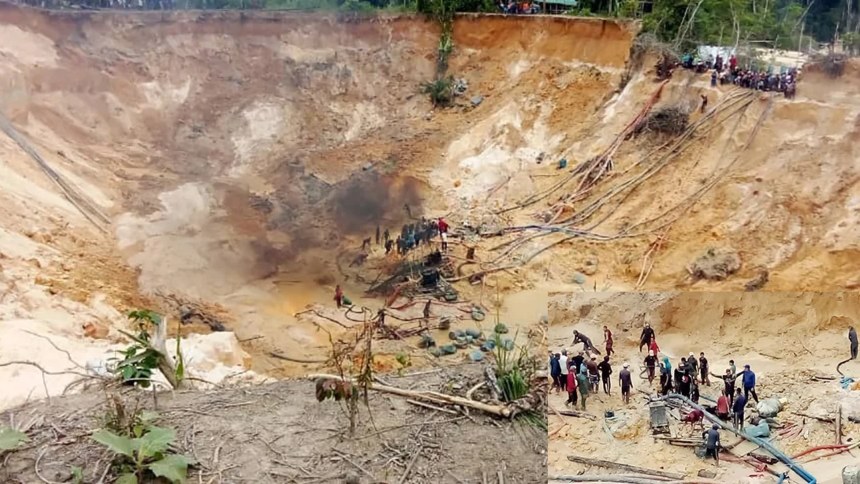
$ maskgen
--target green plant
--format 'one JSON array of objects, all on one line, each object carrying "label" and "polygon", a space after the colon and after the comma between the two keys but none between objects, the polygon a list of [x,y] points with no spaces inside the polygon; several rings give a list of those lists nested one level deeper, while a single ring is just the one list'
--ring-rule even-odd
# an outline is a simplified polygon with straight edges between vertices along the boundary
[{"label": "green plant", "polygon": [[502,399],[507,402],[512,402],[528,395],[530,388],[529,382],[534,368],[526,346],[512,346],[504,344],[500,335],[497,332],[494,336],[495,344],[493,351],[496,363],[496,373],[498,385],[502,392]]},{"label": "green plant", "polygon": [[72,466],[71,471],[72,481],[71,479],[72,484],[83,484],[83,468],[76,466]]},{"label": "green plant", "polygon": [[16,449],[20,444],[28,440],[24,433],[7,427],[0,427],[0,453]]},{"label": "green plant", "polygon": [[128,312],[128,318],[136,325],[136,333],[134,337],[134,343],[121,352],[122,358],[112,358],[111,361],[115,362],[114,372],[122,378],[123,382],[130,383],[136,383],[145,388],[150,387],[153,371],[158,368],[160,353],[150,346],[149,328],[161,324],[162,320],[158,314],[146,309]]},{"label": "green plant", "polygon": [[134,429],[133,436],[120,435],[107,429],[102,429],[94,433],[92,438],[118,455],[119,459],[116,463],[120,473],[117,484],[136,484],[146,475],[150,474],[155,477],[162,477],[175,484],[185,484],[188,466],[194,463],[192,459],[180,454],[173,454],[168,452],[169,447],[175,439],[175,433],[173,429],[144,425],[140,425]]},{"label": "green plant", "polygon": [[407,368],[412,366],[411,358],[410,355],[404,352],[400,352],[395,355],[395,358],[399,365],[398,371],[398,375],[402,375],[403,370]]},{"label": "green plant", "polygon": [[429,95],[434,107],[441,106],[447,106],[452,102],[454,95],[454,80],[452,76],[444,77],[422,84],[422,92]]},{"label": "green plant", "polygon": [[153,311],[144,309],[129,312],[128,317],[135,326],[136,334],[121,331],[134,342],[120,353],[123,357],[110,359],[114,364],[114,373],[121,377],[123,382],[129,384],[137,384],[144,388],[148,388],[151,384],[151,378],[155,369],[160,369],[175,388],[185,377],[185,370],[184,357],[181,350],[180,328],[177,326],[176,348],[177,360],[175,367],[162,360],[167,356],[152,346],[150,330],[164,324],[161,316]]}]

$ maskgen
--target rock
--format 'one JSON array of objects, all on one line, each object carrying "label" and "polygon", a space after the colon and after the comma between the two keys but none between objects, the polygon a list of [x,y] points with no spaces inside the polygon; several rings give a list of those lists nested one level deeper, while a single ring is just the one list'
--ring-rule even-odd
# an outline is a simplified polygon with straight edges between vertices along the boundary
[{"label": "rock", "polygon": [[344,482],[346,484],[360,484],[360,479],[357,475],[353,474],[348,474],[345,479]]},{"label": "rock", "polygon": [[473,308],[471,315],[472,319],[476,321],[482,321],[485,319],[485,315],[483,311],[478,308]]},{"label": "rock", "polygon": [[452,323],[451,318],[446,316],[441,318],[439,324],[438,328],[442,330],[446,330],[450,328]]},{"label": "rock", "polygon": [[477,339],[481,337],[483,333],[479,330],[474,328],[470,328],[465,330],[466,335],[467,335],[473,338],[473,339]]},{"label": "rock", "polygon": [[491,340],[487,340],[481,345],[480,349],[485,352],[493,351],[492,350],[496,348],[495,344],[495,341]]},{"label": "rock", "polygon": [[372,169],[373,168],[373,164],[372,162],[368,162],[363,165],[362,165],[361,169],[364,171],[368,171]]},{"label": "rock", "polygon": [[481,104],[485,97],[478,95],[477,96],[473,96],[470,101],[473,106],[477,106]]},{"label": "rock", "polygon": [[424,349],[430,348],[436,346],[436,344],[435,340],[431,337],[427,335],[422,335],[422,336],[418,343],[418,347]]},{"label": "rock", "polygon": [[109,333],[108,327],[100,323],[94,322],[89,322],[81,326],[83,330],[85,336],[89,338],[96,339],[106,339]]},{"label": "rock", "polygon": [[575,271],[572,278],[573,282],[577,284],[581,285],[585,284],[586,280],[587,280],[586,275],[580,272],[576,271]]},{"label": "rock", "polygon": [[500,334],[505,334],[509,331],[506,325],[502,323],[497,323],[494,328],[494,332]]},{"label": "rock", "polygon": [[583,263],[582,267],[579,268],[579,271],[588,276],[594,275],[598,269],[598,260],[597,256],[592,254],[592,255],[587,256],[586,260]]},{"label": "rock", "polygon": [[476,350],[469,353],[469,357],[471,361],[476,361],[474,362],[482,361],[484,357],[484,355],[480,350]]},{"label": "rock", "polygon": [[711,248],[698,258],[687,268],[689,273],[694,279],[725,280],[729,275],[733,274],[739,270],[741,266],[741,260],[737,251],[732,248]]},{"label": "rock", "polygon": [[697,474],[700,477],[711,479],[715,478],[717,473],[711,470],[704,469],[700,469]]},{"label": "rock", "polygon": [[461,339],[465,336],[465,332],[462,330],[453,330],[455,331],[450,331],[448,335],[450,340],[456,340]]}]

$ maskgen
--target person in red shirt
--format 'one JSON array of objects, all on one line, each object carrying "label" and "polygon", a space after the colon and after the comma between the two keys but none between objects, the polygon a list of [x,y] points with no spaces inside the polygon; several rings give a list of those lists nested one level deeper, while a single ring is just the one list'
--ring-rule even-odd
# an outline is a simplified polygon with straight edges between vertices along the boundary
[{"label": "person in red shirt", "polygon": [[614,353],[613,348],[613,337],[612,333],[607,326],[603,326],[604,337],[605,341],[606,355],[609,356]]},{"label": "person in red shirt", "polygon": [[649,351],[653,352],[655,356],[659,354],[659,348],[656,342],[656,338],[652,336],[651,340],[649,344]]},{"label": "person in red shirt", "polygon": [[447,222],[441,217],[438,220],[438,229],[440,233],[447,233],[449,228],[449,226]]},{"label": "person in red shirt", "polygon": [[683,417],[682,421],[690,424],[691,429],[692,431],[693,426],[697,424],[702,425],[704,416],[704,413],[700,410],[694,409]]},{"label": "person in red shirt", "polygon": [[716,410],[715,415],[722,420],[727,421],[729,416],[729,402],[727,397],[725,394],[721,394],[717,401]]},{"label": "person in red shirt", "polygon": [[577,385],[576,376],[574,371],[569,371],[567,375],[566,387],[569,397],[565,404],[566,405],[570,405],[572,404],[575,408],[577,401]]},{"label": "person in red shirt", "polygon": [[336,303],[338,308],[342,308],[343,292],[340,285],[336,285],[334,299]]}]

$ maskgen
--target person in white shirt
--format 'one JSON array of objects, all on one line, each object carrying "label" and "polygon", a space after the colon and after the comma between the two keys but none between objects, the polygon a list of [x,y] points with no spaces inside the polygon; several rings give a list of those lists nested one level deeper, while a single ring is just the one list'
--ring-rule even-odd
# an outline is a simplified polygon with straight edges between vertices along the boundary
[{"label": "person in white shirt", "polygon": [[569,372],[568,365],[568,358],[566,350],[562,350],[562,353],[559,359],[559,362],[561,369],[562,380],[566,382],[567,380],[567,376]]}]

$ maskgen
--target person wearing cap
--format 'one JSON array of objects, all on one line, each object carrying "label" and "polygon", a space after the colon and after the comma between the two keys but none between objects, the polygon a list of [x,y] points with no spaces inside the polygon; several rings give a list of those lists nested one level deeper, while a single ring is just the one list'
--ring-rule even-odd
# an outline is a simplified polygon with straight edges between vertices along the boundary
[{"label": "person wearing cap", "polygon": [[610,376],[612,373],[612,369],[609,356],[604,356],[603,361],[598,365],[598,369],[600,372],[603,385],[604,392],[608,395],[610,395],[611,387],[611,380]]},{"label": "person wearing cap", "polygon": [[759,401],[755,389],[756,382],[756,378],[755,374],[751,369],[749,364],[746,364],[742,373],[742,379],[745,399],[748,401],[750,393],[757,404]]},{"label": "person wearing cap", "polygon": [[720,439],[719,426],[715,423],[709,430],[703,433],[703,437],[706,441],[705,449],[705,458],[712,457],[715,459],[717,467],[719,466],[719,455]]},{"label": "person wearing cap", "polygon": [[624,362],[622,371],[619,374],[619,380],[621,388],[622,394],[622,399],[625,404],[629,404],[630,397],[630,393],[633,387],[631,375],[629,369],[629,364]]}]

